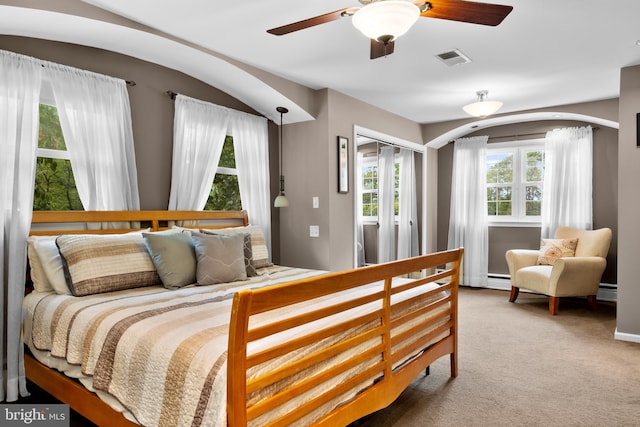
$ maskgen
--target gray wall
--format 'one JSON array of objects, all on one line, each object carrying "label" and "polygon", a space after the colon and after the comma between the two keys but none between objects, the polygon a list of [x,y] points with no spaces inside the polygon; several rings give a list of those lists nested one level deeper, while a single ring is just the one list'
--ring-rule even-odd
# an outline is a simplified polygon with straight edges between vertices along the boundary
[{"label": "gray wall", "polygon": [[[281,260],[282,264],[336,271],[353,268],[354,262],[354,172],[350,167],[350,191],[346,194],[337,193],[337,136],[349,137],[350,164],[353,164],[354,143],[353,138],[354,126],[359,126],[419,144],[423,142],[420,126],[416,123],[361,102],[333,90],[325,89],[317,92],[316,121],[286,125],[284,131],[284,173],[286,180],[286,193],[291,204],[280,212]],[[309,225],[320,225],[320,237],[309,237]],[[320,208],[312,209],[312,196],[319,196]]]},{"label": "gray wall", "polygon": [[[599,127],[594,131],[593,158],[593,228],[610,227],[614,233],[607,261],[607,268],[603,276],[603,283],[616,283],[618,222],[617,218],[618,208],[618,180],[617,176],[618,164],[618,130],[606,127]],[[489,274],[508,274],[508,268],[505,259],[505,251],[513,248],[538,249],[540,244],[540,227],[489,227]],[[453,144],[449,144],[438,151],[438,249],[442,250],[447,248],[448,219],[449,215]],[[493,127],[477,133],[490,136],[489,143],[510,140],[512,135],[531,135],[526,137],[513,136],[513,140],[522,140],[534,137],[543,137],[545,132],[554,128],[583,126],[590,125],[587,123],[568,121],[538,121]],[[614,104],[607,103],[602,105],[610,109]]]},{"label": "gray wall", "polygon": [[638,213],[640,209],[640,204],[638,196],[638,182],[640,182],[640,150],[637,137],[636,115],[640,110],[640,66],[621,69],[621,85],[619,107],[620,128],[619,137],[619,167],[618,171],[620,200],[618,214],[619,226],[621,231],[619,236],[618,281],[617,332],[624,334],[634,334],[637,340],[640,335],[640,311],[638,307],[640,303],[640,264],[637,259],[640,252],[640,228],[638,224]]}]

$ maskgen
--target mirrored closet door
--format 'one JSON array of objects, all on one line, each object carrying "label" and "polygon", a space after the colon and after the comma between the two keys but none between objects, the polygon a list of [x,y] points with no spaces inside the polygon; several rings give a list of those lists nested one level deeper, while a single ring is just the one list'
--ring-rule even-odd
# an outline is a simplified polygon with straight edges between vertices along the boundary
[{"label": "mirrored closet door", "polygon": [[422,173],[423,147],[416,144],[400,144],[364,134],[356,134],[356,165],[355,170],[356,192],[356,266],[362,266],[406,258],[420,254],[420,233],[421,225],[419,219],[422,213]]}]

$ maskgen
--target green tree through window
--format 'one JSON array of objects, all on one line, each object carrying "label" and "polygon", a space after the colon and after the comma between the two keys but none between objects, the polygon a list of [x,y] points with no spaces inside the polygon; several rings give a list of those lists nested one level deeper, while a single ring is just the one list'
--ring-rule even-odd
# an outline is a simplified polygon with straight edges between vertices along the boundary
[{"label": "green tree through window", "polygon": [[[361,167],[362,193],[362,217],[377,217],[378,213],[378,204],[379,200],[378,193],[378,169],[377,162],[365,161]],[[399,162],[396,159],[394,171],[394,215],[399,216],[399,196],[400,168]]]},{"label": "green tree through window", "polygon": [[490,218],[497,219],[501,217],[511,220],[522,220],[539,218],[541,214],[543,191],[544,163],[544,151],[539,144],[529,146],[489,148],[486,159],[487,202],[488,214]]},{"label": "green tree through window", "polygon": [[208,199],[205,205],[205,210],[241,210],[242,208],[238,183],[233,140],[232,136],[226,136],[214,181]]},{"label": "green tree through window", "polygon": [[34,200],[33,209],[37,211],[62,210],[84,210],[77,192],[73,174],[58,116],[57,109],[51,105],[39,104],[40,120],[36,166],[36,173],[34,185]]}]

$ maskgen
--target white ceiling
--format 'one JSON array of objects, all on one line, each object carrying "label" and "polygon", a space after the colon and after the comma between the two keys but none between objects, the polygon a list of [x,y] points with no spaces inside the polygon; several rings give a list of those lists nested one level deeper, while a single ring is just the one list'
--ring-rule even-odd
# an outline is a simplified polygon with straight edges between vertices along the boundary
[{"label": "white ceiling", "polygon": [[[640,63],[640,47],[635,42],[640,39],[640,0],[619,0],[607,2],[592,0],[492,0],[492,2],[511,5],[515,8],[500,26],[492,27],[434,19],[420,18],[407,34],[398,39],[392,56],[369,60],[369,41],[355,29],[349,17],[279,37],[266,33],[267,29],[358,4],[358,0],[272,0],[268,1],[200,0],[175,1],[161,0],[83,0],[89,3],[192,43],[315,89],[330,88],[420,123],[429,123],[467,117],[460,107],[475,100],[475,91],[483,89],[489,90],[489,99],[504,101],[502,113],[618,97],[620,68]],[[471,58],[472,63],[448,67],[434,56],[455,47]],[[122,39],[119,43],[132,44],[130,39]],[[144,50],[144,45],[137,44],[137,50]]]},{"label": "white ceiling", "polygon": [[[600,0],[492,0],[490,2],[513,5],[514,9],[501,25],[492,27],[434,19],[420,18],[407,34],[398,39],[392,56],[369,60],[369,40],[358,32],[347,18],[282,36],[267,34],[267,29],[358,4],[357,0],[272,0],[268,1],[208,0],[171,1],[145,0],[87,0],[87,2],[312,88],[319,89],[328,87],[420,123],[435,122],[466,117],[460,106],[475,100],[476,90],[488,89],[490,99],[504,101],[502,112],[512,112],[535,108],[618,97],[620,68],[640,63],[640,46],[635,44],[640,37],[640,0],[619,0],[607,2]],[[448,67],[434,56],[455,47],[472,59],[472,63]]]}]

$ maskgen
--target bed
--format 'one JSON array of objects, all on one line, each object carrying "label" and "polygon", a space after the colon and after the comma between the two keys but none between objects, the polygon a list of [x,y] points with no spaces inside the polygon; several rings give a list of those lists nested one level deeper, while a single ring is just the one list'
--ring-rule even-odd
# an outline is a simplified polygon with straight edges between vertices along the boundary
[{"label": "bed", "polygon": [[[247,242],[253,243],[256,274],[227,282],[166,288],[164,282],[97,292],[83,281],[70,284],[72,295],[38,289],[25,296],[23,332],[26,346],[25,368],[28,379],[98,425],[332,425],[345,425],[392,403],[414,378],[440,357],[450,356],[451,377],[457,377],[457,288],[463,248],[336,273],[280,266],[264,262],[264,243],[249,223],[247,212],[125,211],[119,212],[33,212],[32,239],[60,236],[56,245],[68,264],[65,280],[74,280],[73,258],[66,245],[92,236],[138,242],[142,233],[154,266],[167,277],[162,264],[158,264],[148,239],[160,235],[190,234],[196,245],[198,271],[217,261],[200,257],[202,241],[209,245],[209,235],[226,236],[213,241],[244,240],[244,264],[248,273]],[[119,257],[110,269],[124,268]]]}]

